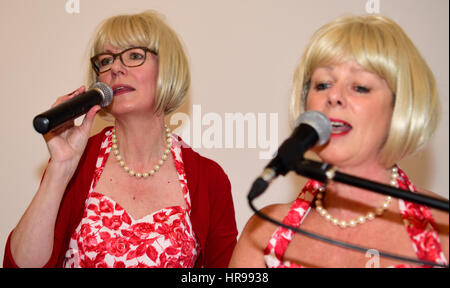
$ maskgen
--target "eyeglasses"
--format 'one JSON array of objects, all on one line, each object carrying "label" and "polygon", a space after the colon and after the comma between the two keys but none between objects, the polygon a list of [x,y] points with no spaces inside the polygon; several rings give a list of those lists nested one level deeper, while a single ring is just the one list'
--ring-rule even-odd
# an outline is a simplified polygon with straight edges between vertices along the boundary
[{"label": "eyeglasses", "polygon": [[110,70],[117,56],[118,56],[123,65],[127,67],[136,67],[141,65],[145,62],[146,58],[146,52],[149,52],[157,56],[157,53],[146,47],[133,47],[125,50],[119,53],[109,53],[107,52],[98,54],[94,56],[90,59],[94,70],[98,74],[106,72]]}]

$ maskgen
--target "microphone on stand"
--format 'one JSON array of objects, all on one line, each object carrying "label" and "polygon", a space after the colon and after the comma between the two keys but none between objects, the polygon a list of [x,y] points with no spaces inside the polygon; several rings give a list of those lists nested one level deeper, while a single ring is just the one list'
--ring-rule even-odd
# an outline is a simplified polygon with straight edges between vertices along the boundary
[{"label": "microphone on stand", "polygon": [[94,105],[99,105],[103,108],[108,106],[112,102],[113,96],[113,91],[110,86],[102,82],[94,83],[89,90],[68,100],[34,117],[33,122],[34,129],[41,134],[45,134],[64,123],[70,120],[72,120],[88,112]]},{"label": "microphone on stand", "polygon": [[290,137],[282,143],[278,150],[277,155],[271,160],[262,173],[254,182],[248,197],[249,199],[253,199],[260,195],[268,186],[271,181],[279,175],[286,175],[290,170],[294,170],[297,161],[303,158],[304,153],[310,148],[316,145],[320,146],[326,143],[329,139],[331,132],[331,124],[327,116],[317,111],[310,110],[300,115],[296,122],[296,127]]},{"label": "microphone on stand", "polygon": [[329,181],[339,182],[364,189],[432,207],[447,212],[449,211],[449,202],[444,200],[404,190],[380,183],[346,174],[339,172],[337,168],[327,163],[317,162],[302,157],[307,150],[316,145],[320,146],[326,143],[329,139],[331,132],[331,124],[328,118],[322,113],[315,111],[308,111],[299,116],[296,122],[297,124],[292,134],[288,139],[284,141],[278,150],[277,155],[271,160],[262,173],[253,183],[250,191],[248,195],[248,200],[251,201],[263,193],[267,188],[271,181],[279,175],[285,175],[291,170],[302,176],[325,183]]}]

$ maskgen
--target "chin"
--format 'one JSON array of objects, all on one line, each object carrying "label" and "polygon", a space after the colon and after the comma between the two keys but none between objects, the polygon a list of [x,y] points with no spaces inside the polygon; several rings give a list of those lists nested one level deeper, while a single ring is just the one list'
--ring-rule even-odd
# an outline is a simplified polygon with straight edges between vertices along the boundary
[{"label": "chin", "polygon": [[313,150],[318,157],[319,157],[321,161],[332,165],[339,166],[340,163],[344,163],[352,154],[353,153],[345,153],[336,149],[333,149],[333,147],[329,147],[329,145],[325,145],[325,146],[318,147]]}]

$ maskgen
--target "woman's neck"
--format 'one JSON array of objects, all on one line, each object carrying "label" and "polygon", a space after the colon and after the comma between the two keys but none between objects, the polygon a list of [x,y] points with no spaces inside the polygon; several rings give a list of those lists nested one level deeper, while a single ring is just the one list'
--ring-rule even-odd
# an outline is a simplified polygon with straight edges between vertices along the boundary
[{"label": "woman's neck", "polygon": [[[368,212],[368,210],[374,210],[380,206],[385,200],[387,196],[375,192],[336,182],[333,182],[326,185],[326,190],[323,205],[329,213],[334,215],[336,217],[347,219],[354,218],[360,215]],[[379,165],[364,165],[357,167],[341,167],[338,171],[346,174],[385,184],[390,185],[391,177],[391,169],[385,168]]]},{"label": "woman's neck", "polygon": [[116,133],[120,155],[123,157],[127,164],[137,170],[143,170],[155,165],[155,161],[159,160],[167,147],[166,134],[164,123],[164,116],[155,116],[150,119],[146,116],[145,119],[140,119],[135,117],[116,119],[115,124]]}]

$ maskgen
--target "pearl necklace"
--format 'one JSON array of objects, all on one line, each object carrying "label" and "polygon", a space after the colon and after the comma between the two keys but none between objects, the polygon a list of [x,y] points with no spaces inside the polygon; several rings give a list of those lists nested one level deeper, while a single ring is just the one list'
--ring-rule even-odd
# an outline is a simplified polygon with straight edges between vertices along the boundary
[{"label": "pearl necklace", "polygon": [[128,175],[133,176],[139,179],[142,178],[146,178],[155,174],[167,159],[169,154],[171,150],[172,140],[170,130],[169,128],[165,126],[166,138],[167,143],[166,148],[161,158],[155,166],[148,172],[142,173],[138,173],[129,168],[125,162],[120,154],[118,149],[117,138],[115,132],[115,128],[113,128],[112,133],[112,148],[114,156],[118,160],[120,165]]},{"label": "pearl necklace", "polygon": [[[392,197],[388,196],[381,206],[374,211],[370,211],[365,215],[349,221],[341,220],[334,217],[323,207],[322,201],[324,197],[323,193],[326,191],[326,187],[321,186],[316,197],[315,206],[316,204],[316,211],[328,221],[329,221],[333,224],[338,226],[342,228],[353,227],[357,226],[358,224],[362,224],[367,221],[371,221],[377,216],[381,216],[391,203]],[[398,188],[397,178],[398,176],[398,169],[395,165],[391,170],[391,178],[390,185]]]}]

